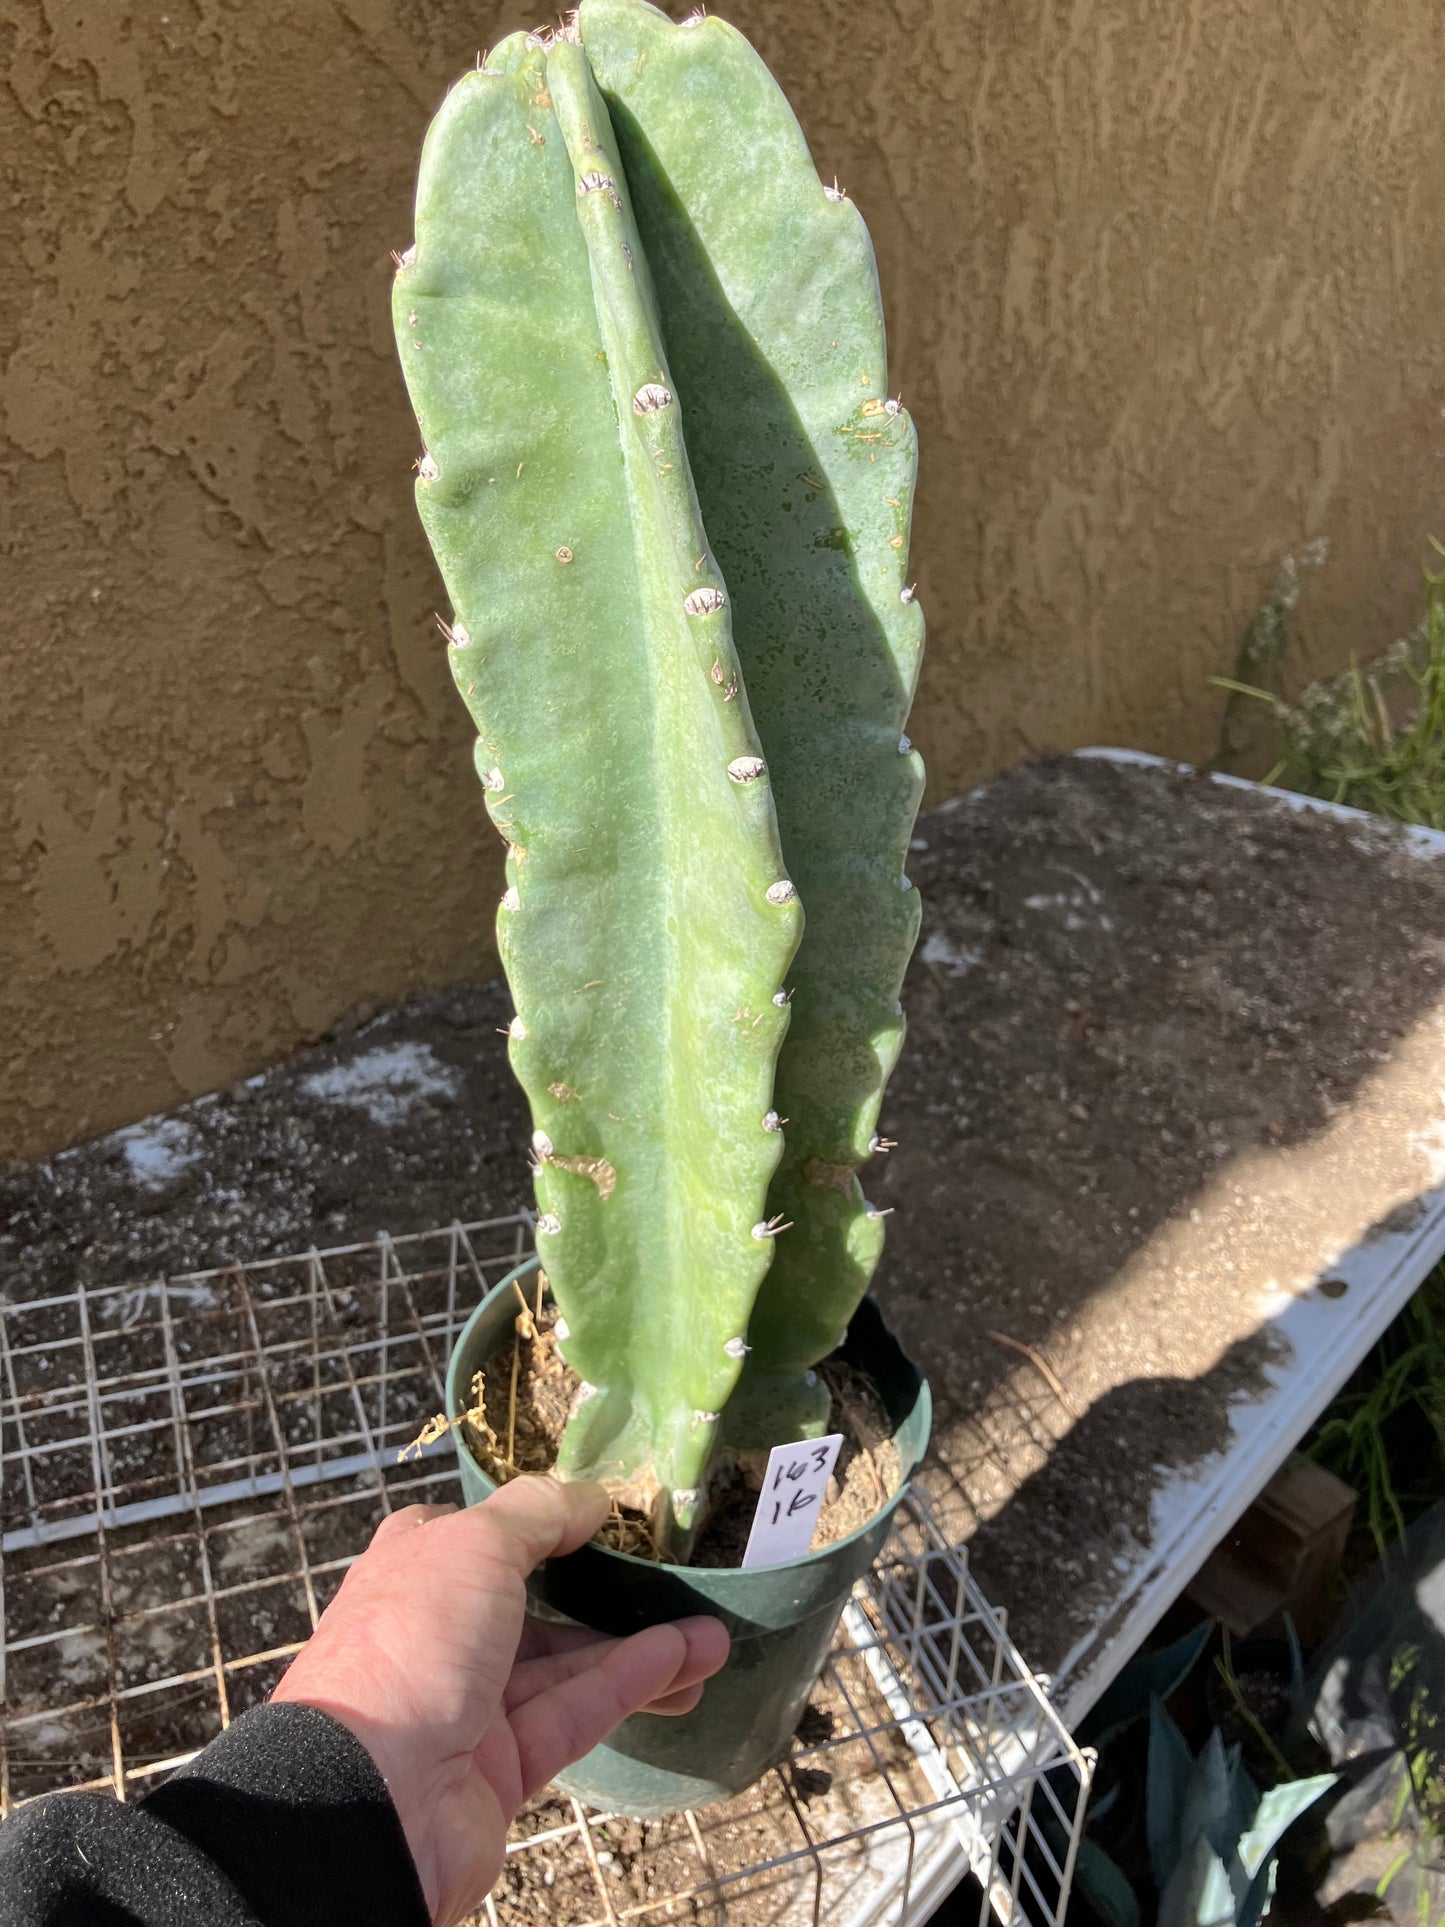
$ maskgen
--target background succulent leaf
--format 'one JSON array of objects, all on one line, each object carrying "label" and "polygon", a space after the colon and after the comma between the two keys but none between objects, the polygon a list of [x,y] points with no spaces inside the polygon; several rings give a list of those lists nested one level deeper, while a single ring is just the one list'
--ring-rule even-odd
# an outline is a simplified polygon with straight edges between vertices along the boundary
[{"label": "background succulent leaf", "polygon": [[1161,1893],[1157,1919],[1158,1927],[1231,1927],[1236,1919],[1236,1901],[1227,1866],[1205,1837],[1197,1835],[1190,1840]]},{"label": "background succulent leaf", "polygon": [[1261,1794],[1251,1825],[1239,1838],[1239,1853],[1246,1872],[1254,1879],[1273,1855],[1288,1828],[1336,1784],[1337,1775],[1328,1773],[1279,1784]]},{"label": "background succulent leaf", "polygon": [[1075,1860],[1074,1883],[1076,1891],[1109,1927],[1140,1927],[1140,1910],[1138,1900],[1130,1883],[1113,1859],[1093,1842],[1086,1839],[1079,1844]]},{"label": "background succulent leaf", "polygon": [[1151,1868],[1156,1887],[1162,1893],[1184,1852],[1185,1838],[1183,1829],[1184,1809],[1194,1772],[1194,1758],[1181,1733],[1158,1700],[1151,1702],[1146,1782],[1146,1829]]},{"label": "background succulent leaf", "polygon": [[1216,1728],[1196,1759],[1158,1699],[1151,1706],[1147,1774],[1146,1827],[1152,1876],[1159,1895],[1159,1927],[1255,1927],[1267,1911],[1273,1893],[1277,1847],[1287,1828],[1336,1782],[1333,1774],[1285,1782],[1260,1793],[1241,1764],[1241,1748],[1225,1746]]},{"label": "background succulent leaf", "polygon": [[1148,1714],[1153,1698],[1166,1703],[1196,1665],[1215,1628],[1212,1621],[1205,1621],[1165,1647],[1133,1658],[1103,1694],[1080,1726],[1076,1736],[1080,1744],[1100,1749]]}]

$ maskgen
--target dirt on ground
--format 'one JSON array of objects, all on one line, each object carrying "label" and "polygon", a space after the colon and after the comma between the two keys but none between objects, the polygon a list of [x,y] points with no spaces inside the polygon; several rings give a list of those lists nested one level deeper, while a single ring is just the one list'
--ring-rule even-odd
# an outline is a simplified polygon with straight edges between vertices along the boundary
[{"label": "dirt on ground", "polygon": [[525,1103],[507,1060],[503,1031],[513,1011],[507,985],[499,981],[416,998],[344,1031],[260,1075],[44,1161],[0,1172],[0,1290],[10,1302],[91,1285],[114,1284],[374,1237],[381,1228],[399,1235],[464,1220],[506,1215],[532,1203],[525,1149],[530,1130]]},{"label": "dirt on ground", "polygon": [[[1121,1558],[1149,1540],[1155,1487],[1225,1445],[1233,1404],[1261,1391],[1280,1355],[1258,1308],[1266,1276],[1314,1281],[1321,1239],[1425,1188],[1405,1125],[1380,1108],[1370,1157],[1341,1154],[1326,1184],[1312,1164],[1445,999],[1445,868],[1409,857],[1399,835],[1319,819],[1179,771],[1063,757],[1027,766],[919,822],[909,869],[924,901],[924,932],[904,990],[910,1037],[884,1106],[882,1129],[899,1147],[868,1170],[869,1196],[895,1213],[877,1291],[892,1323],[930,1376],[938,1409],[931,1485],[1031,1660],[1050,1669],[1098,1614]],[[507,1213],[528,1202],[528,1120],[499,1035],[511,1012],[504,985],[420,998],[242,1085],[0,1180],[0,1287],[11,1300],[446,1223]]]},{"label": "dirt on ground", "polygon": [[[1031,1662],[1052,1671],[1117,1588],[1119,1567],[1149,1541],[1157,1491],[1228,1443],[1234,1405],[1264,1391],[1282,1355],[1261,1309],[1268,1295],[1313,1289],[1326,1256],[1366,1235],[1382,1200],[1410,1199],[1436,1177],[1429,1159],[1403,1141],[1439,1104],[1426,1079],[1387,1102],[1373,1087],[1422,1027],[1436,1037],[1445,981],[1445,864],[1409,855],[1403,832],[1304,813],[1192,772],[1071,757],[1035,763],[920,821],[909,871],[922,893],[925,926],[905,991],[909,1041],[884,1105],[884,1129],[900,1146],[867,1180],[875,1202],[896,1208],[879,1291],[897,1331],[929,1375],[936,1403],[935,1493]],[[1335,1134],[1369,1111],[1371,1127],[1334,1149]]]}]

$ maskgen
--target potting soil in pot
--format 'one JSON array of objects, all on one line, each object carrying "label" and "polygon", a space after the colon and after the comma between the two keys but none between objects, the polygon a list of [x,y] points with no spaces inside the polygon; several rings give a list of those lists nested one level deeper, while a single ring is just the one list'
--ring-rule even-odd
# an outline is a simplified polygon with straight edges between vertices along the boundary
[{"label": "potting soil in pot", "polygon": [[[555,1334],[556,1309],[548,1296],[524,1306],[519,1295],[516,1334],[473,1385],[474,1405],[463,1422],[483,1468],[500,1484],[520,1472],[548,1473],[555,1464],[562,1433],[581,1380],[561,1356]],[[814,1550],[836,1542],[869,1522],[897,1489],[902,1469],[887,1413],[867,1375],[836,1358],[819,1369],[833,1396],[830,1430],[843,1434],[843,1443],[813,1539]],[[763,1453],[757,1465],[727,1464],[714,1488],[711,1514],[694,1551],[692,1565],[720,1568],[740,1565],[760,1491]],[[619,1511],[598,1535],[600,1542],[644,1558],[656,1557],[645,1520]]]}]

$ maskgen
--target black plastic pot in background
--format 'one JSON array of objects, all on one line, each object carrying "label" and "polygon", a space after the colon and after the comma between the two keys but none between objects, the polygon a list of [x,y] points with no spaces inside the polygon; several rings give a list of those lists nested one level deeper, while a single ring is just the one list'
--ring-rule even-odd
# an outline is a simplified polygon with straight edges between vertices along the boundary
[{"label": "black plastic pot in background", "polygon": [[[888,1331],[875,1304],[867,1299],[854,1316],[840,1355],[870,1375],[892,1419],[903,1471],[898,1490],[869,1523],[848,1537],[791,1562],[749,1570],[686,1567],[650,1562],[590,1544],[540,1567],[528,1588],[543,1607],[606,1634],[621,1636],[686,1615],[711,1613],[726,1623],[732,1642],[728,1663],[706,1686],[699,1707],[680,1718],[637,1714],[556,1782],[565,1792],[594,1807],[646,1819],[728,1797],[749,1785],[783,1757],[820,1672],[847,1598],[882,1548],[894,1512],[922,1458],[932,1422],[928,1385]],[[453,1351],[448,1373],[447,1410],[454,1417],[468,1408],[473,1377],[512,1335],[519,1301],[512,1281],[536,1268],[535,1258],[491,1291],[467,1323]],[[463,1427],[454,1429],[466,1502],[477,1504],[497,1488],[473,1456]]]},{"label": "black plastic pot in background", "polygon": [[1240,1744],[1246,1769],[1262,1785],[1272,1784],[1281,1777],[1280,1754],[1293,1715],[1296,1697],[1295,1662],[1289,1642],[1281,1637],[1254,1635],[1226,1643],[1225,1654],[1229,1672],[1245,1709],[1245,1713],[1215,1662],[1205,1676],[1204,1697],[1211,1724],[1219,1729],[1226,1745]]}]

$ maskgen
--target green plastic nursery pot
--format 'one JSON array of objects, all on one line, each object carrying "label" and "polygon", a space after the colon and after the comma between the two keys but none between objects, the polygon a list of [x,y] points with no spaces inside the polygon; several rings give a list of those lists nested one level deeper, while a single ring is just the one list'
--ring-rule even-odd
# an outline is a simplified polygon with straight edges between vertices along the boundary
[{"label": "green plastic nursery pot", "polygon": [[[744,1789],[783,1757],[825,1660],[836,1625],[855,1582],[867,1571],[883,1545],[892,1516],[924,1454],[932,1421],[928,1384],[895,1341],[870,1298],[855,1312],[841,1355],[871,1375],[893,1421],[903,1472],[898,1491],[865,1527],[799,1560],[749,1570],[696,1568],[649,1562],[591,1544],[543,1564],[528,1587],[543,1609],[619,1637],[685,1615],[711,1613],[726,1623],[732,1642],[728,1663],[706,1686],[697,1709],[680,1717],[637,1714],[556,1781],[563,1791],[595,1808],[648,1819],[727,1797]],[[536,1269],[534,1258],[491,1291],[468,1321],[453,1351],[448,1371],[447,1410],[454,1416],[467,1409],[473,1376],[511,1336],[519,1304],[513,1282]],[[466,1501],[477,1504],[495,1490],[458,1426],[454,1431]]]}]

